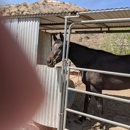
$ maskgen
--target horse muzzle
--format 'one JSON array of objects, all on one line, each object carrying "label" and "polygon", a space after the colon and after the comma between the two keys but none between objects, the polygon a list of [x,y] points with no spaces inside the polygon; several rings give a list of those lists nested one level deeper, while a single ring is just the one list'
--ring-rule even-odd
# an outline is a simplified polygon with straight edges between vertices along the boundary
[{"label": "horse muzzle", "polygon": [[56,61],[57,60],[52,60],[48,58],[47,61],[47,66],[50,67],[55,67]]}]

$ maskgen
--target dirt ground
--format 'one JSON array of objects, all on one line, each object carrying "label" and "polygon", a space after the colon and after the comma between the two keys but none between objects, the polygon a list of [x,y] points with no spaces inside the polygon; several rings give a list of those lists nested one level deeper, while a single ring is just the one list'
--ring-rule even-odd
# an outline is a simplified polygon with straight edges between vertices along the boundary
[{"label": "dirt ground", "polygon": [[[125,103],[120,102],[106,99],[103,100],[104,106],[103,104],[104,110],[104,114],[106,119],[112,120],[117,122],[124,123],[128,125],[130,125],[130,105]],[[66,128],[70,130],[98,130],[100,125],[99,121],[92,119],[87,118],[87,120],[82,124],[77,124],[73,121],[79,118],[79,115],[74,114],[72,113],[68,113],[67,116]],[[71,109],[77,110],[82,112],[83,108],[84,98],[84,94],[82,94],[76,93],[75,96],[74,102],[72,106],[71,105]],[[103,94],[106,94],[122,98],[129,99],[130,99],[130,88],[129,90],[113,91],[103,91]],[[95,98],[93,97],[92,97],[88,110],[88,114],[93,114],[91,115],[99,116],[98,110],[96,104]],[[85,90],[85,85],[81,83],[81,78],[78,78],[74,76],[71,76],[71,80],[73,80],[76,86],[76,90],[77,89]],[[105,123],[105,130],[127,130],[127,129]]]}]

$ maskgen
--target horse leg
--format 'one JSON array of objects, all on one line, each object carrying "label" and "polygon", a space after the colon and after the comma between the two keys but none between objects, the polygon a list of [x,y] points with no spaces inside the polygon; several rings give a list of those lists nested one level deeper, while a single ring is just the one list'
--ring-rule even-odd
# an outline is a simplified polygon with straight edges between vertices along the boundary
[{"label": "horse leg", "polygon": [[[103,99],[99,97],[95,97],[97,104],[98,109],[99,111],[100,117],[103,117]],[[100,129],[103,129],[104,123],[105,122],[100,122]]]},{"label": "horse leg", "polygon": [[[97,105],[99,111],[100,117],[103,117],[103,99],[100,97],[95,97]],[[98,89],[97,89],[92,85],[90,85],[90,90],[93,92],[97,93],[102,94],[102,90]],[[100,129],[103,129],[104,123],[102,121],[100,124]]]},{"label": "horse leg", "polygon": [[[91,99],[91,96],[86,94],[85,97],[84,106],[83,113],[87,113],[89,103]],[[76,123],[81,124],[82,124],[85,119],[86,121],[86,117],[85,116],[81,116],[78,120],[75,120]],[[90,91],[90,89],[89,85],[86,85],[86,91]]]}]

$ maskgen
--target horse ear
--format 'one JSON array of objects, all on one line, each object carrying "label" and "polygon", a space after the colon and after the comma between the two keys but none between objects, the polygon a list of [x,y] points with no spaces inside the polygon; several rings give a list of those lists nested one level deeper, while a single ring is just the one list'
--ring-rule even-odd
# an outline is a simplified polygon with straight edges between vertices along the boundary
[{"label": "horse ear", "polygon": [[63,34],[60,32],[60,38],[63,43],[64,38]]},{"label": "horse ear", "polygon": [[58,38],[54,35],[56,34],[53,34],[53,40],[56,41],[57,39]]}]

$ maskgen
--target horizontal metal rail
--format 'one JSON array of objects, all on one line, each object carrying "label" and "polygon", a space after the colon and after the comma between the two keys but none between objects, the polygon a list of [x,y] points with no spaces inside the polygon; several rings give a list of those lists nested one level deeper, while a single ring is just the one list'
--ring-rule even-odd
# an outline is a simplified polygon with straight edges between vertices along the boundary
[{"label": "horizontal metal rail", "polygon": [[82,34],[95,33],[129,33],[130,31],[130,30],[126,29],[128,30],[95,30],[81,31],[75,31],[75,33],[72,32],[71,34]]},{"label": "horizontal metal rail", "polygon": [[93,69],[88,69],[76,67],[68,67],[71,69],[83,71],[95,72],[105,74],[118,76],[129,77],[130,77],[130,74],[121,73],[108,71],[105,71]]},{"label": "horizontal metal rail", "polygon": [[72,91],[81,93],[90,95],[104,98],[113,100],[118,101],[125,102],[126,103],[130,103],[130,100],[116,97],[114,96],[109,96],[104,94],[100,94],[92,92],[81,90],[70,88],[67,89],[70,91]]},{"label": "horizontal metal rail", "polygon": [[73,22],[71,25],[76,24],[89,24],[102,23],[113,23],[126,22],[130,22],[130,18],[118,18],[116,19],[106,19],[92,20],[86,20]]},{"label": "horizontal metal rail", "polygon": [[77,114],[91,118],[97,120],[111,124],[123,127],[129,129],[130,129],[130,126],[125,124],[120,123],[106,119],[99,117],[88,114],[87,114],[77,111],[67,108],[66,107],[66,111]]}]

